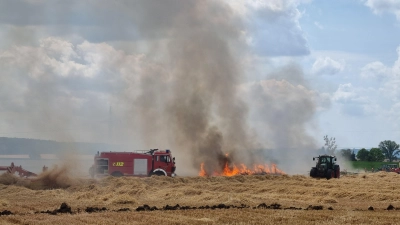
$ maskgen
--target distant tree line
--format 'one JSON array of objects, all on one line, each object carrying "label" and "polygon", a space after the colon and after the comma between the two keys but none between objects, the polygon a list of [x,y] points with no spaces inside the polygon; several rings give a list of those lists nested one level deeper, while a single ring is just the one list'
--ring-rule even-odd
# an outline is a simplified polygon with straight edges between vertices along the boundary
[{"label": "distant tree line", "polygon": [[382,149],[377,148],[373,148],[369,150],[369,151],[364,148],[360,149],[357,154],[357,159],[361,161],[367,161],[380,162],[384,161],[385,157],[385,156],[381,150]]},{"label": "distant tree line", "polygon": [[364,148],[360,150],[357,154],[357,156],[358,160],[363,161],[372,161],[381,162],[385,160],[386,158],[390,162],[397,159],[397,155],[400,153],[399,146],[395,141],[387,140],[383,141],[381,141],[378,148],[373,148],[369,150],[369,151]]},{"label": "distant tree line", "polygon": [[14,138],[0,137],[0,155],[8,155],[29,154],[31,158],[39,157],[40,154],[60,154],[64,153],[79,154],[94,154],[98,151],[110,151],[121,150],[115,146],[107,144],[101,143],[93,143],[71,142],[61,142],[46,140],[42,140],[19,138]]},{"label": "distant tree line", "polygon": [[[340,150],[338,156],[345,160],[352,161],[358,161],[356,160],[363,161],[383,162],[386,158],[390,162],[397,160],[397,156],[400,152],[400,146],[394,141],[389,140],[385,140],[380,142],[377,148],[372,148],[369,150],[363,148],[355,154],[354,152],[349,149],[344,149]],[[331,155],[335,155],[337,146],[335,138],[330,138],[326,135],[324,136],[325,144],[321,150],[327,154]]]}]

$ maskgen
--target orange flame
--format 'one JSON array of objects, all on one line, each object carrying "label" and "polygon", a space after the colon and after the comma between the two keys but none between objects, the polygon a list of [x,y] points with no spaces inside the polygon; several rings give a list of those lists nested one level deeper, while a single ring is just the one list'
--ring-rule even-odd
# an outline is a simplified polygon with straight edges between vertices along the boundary
[{"label": "orange flame", "polygon": [[[234,164],[230,167],[227,162],[224,167],[222,172],[218,172],[214,171],[211,176],[231,176],[243,174],[242,175],[263,174],[285,174],[283,171],[277,168],[276,164],[272,164],[271,166],[259,164],[260,165],[254,165],[252,169],[241,163],[239,167]],[[200,168],[199,176],[205,176],[209,175],[207,173],[204,169],[204,163],[201,163]]]},{"label": "orange flame", "polygon": [[204,163],[201,163],[200,168],[199,176],[206,176],[207,174],[205,170],[204,169]]}]

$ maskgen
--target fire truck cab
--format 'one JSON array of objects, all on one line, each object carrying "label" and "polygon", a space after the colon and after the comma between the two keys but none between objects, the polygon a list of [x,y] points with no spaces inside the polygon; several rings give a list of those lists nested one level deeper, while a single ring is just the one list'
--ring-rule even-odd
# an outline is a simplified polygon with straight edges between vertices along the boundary
[{"label": "fire truck cab", "polygon": [[176,168],[175,163],[175,159],[172,155],[170,150],[165,150],[151,149],[149,150],[139,150],[131,152],[98,152],[94,158],[94,165],[90,168],[89,172],[92,177],[100,177],[109,175],[118,177],[123,176],[138,176],[142,177],[154,175],[174,177]]}]

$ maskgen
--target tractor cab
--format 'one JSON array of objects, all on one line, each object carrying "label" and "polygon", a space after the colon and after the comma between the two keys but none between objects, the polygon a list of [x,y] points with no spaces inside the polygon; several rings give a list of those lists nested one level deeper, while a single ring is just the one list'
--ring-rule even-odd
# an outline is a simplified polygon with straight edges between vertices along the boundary
[{"label": "tractor cab", "polygon": [[323,155],[323,156],[316,157],[318,158],[317,165],[318,168],[318,165],[324,166],[326,168],[333,168],[334,163],[335,165],[336,159],[336,158],[332,156]]}]

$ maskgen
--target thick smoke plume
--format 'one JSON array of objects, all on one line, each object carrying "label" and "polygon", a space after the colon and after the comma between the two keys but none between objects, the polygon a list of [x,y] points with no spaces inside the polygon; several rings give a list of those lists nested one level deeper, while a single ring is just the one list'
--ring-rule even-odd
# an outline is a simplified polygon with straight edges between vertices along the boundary
[{"label": "thick smoke plume", "polygon": [[[234,54],[233,46],[241,46],[241,24],[229,7],[221,2],[213,1],[191,1],[182,5],[180,1],[171,1],[170,4],[176,4],[174,8],[181,8],[173,18],[167,19],[167,21],[173,21],[170,27],[164,27],[167,40],[164,51],[160,50],[159,54],[167,57],[168,77],[145,71],[145,74],[157,79],[150,80],[147,76],[143,78],[142,87],[143,91],[139,97],[140,115],[146,123],[143,128],[148,129],[147,125],[153,121],[161,120],[161,126],[155,129],[169,134],[167,138],[181,151],[191,156],[193,164],[196,168],[204,161],[207,171],[220,170],[224,167],[225,154],[237,155],[242,151],[253,149],[256,144],[250,137],[247,122],[247,106],[239,94],[238,89],[243,73],[238,56]],[[160,111],[155,116],[154,107],[158,109],[159,102],[163,103]],[[144,132],[145,136],[151,136],[155,130],[148,130],[152,132]],[[145,28],[149,30],[152,23],[151,19]],[[149,6],[149,12],[153,11],[153,7]],[[149,90],[155,91],[149,94]],[[247,161],[251,158],[243,158]]]},{"label": "thick smoke plume", "polygon": [[[306,123],[311,120],[316,107],[313,98],[314,94],[305,87],[302,71],[297,66],[290,66],[270,76],[280,78],[249,85],[247,93],[241,93],[239,88],[244,79],[244,74],[241,58],[246,52],[243,34],[245,24],[228,5],[218,1],[193,1],[183,4],[178,1],[171,1],[175,14],[160,13],[167,26],[158,27],[161,24],[146,16],[157,10],[158,4],[146,3],[141,6],[149,12],[143,11],[141,22],[146,21],[146,24],[139,24],[139,32],[146,36],[150,34],[163,34],[158,37],[165,40],[153,54],[165,59],[163,67],[165,75],[157,73],[153,67],[146,67],[141,78],[141,93],[136,100],[135,110],[139,109],[144,137],[148,138],[149,144],[165,133],[169,134],[166,138],[180,153],[190,156],[194,167],[203,162],[208,173],[219,172],[227,162],[248,164],[263,163],[264,158],[253,151],[269,147],[275,150],[274,154],[269,154],[268,158],[284,162],[289,157],[296,155],[300,156],[306,149],[310,150],[315,148],[313,139],[306,132]],[[262,126],[257,136],[250,128],[248,103],[255,105],[255,116]],[[187,159],[180,159],[181,164]]]},{"label": "thick smoke plume", "polygon": [[[139,145],[148,148],[171,148],[177,162],[178,174],[196,174],[202,162],[207,172],[220,171],[226,163],[244,163],[248,165],[273,161],[285,170],[293,165],[285,159],[304,155],[306,150],[315,148],[313,139],[307,133],[307,126],[316,109],[316,93],[310,91],[304,81],[302,71],[295,66],[290,65],[272,74],[263,74],[266,80],[251,82],[247,81],[248,69],[252,67],[246,57],[255,53],[249,49],[249,34],[255,27],[250,28],[244,12],[232,7],[242,4],[233,4],[228,1],[207,0],[189,1],[172,0],[154,1],[72,1],[59,4],[36,1],[23,2],[27,14],[36,9],[46,15],[47,9],[60,12],[60,16],[53,13],[46,16],[17,17],[6,12],[2,14],[7,23],[25,24],[27,29],[9,26],[10,34],[3,36],[14,46],[6,46],[4,51],[0,52],[1,66],[6,74],[0,77],[0,100],[4,100],[6,110],[0,111],[1,115],[12,115],[8,112],[19,112],[18,116],[9,116],[6,123],[10,127],[29,126],[32,131],[48,130],[47,134],[37,136],[66,141],[78,141],[101,142],[107,140],[113,144],[130,143],[132,151]],[[286,16],[284,3],[277,13],[272,5],[264,4],[271,16],[261,17],[275,24],[274,16],[281,17]],[[46,25],[46,18],[55,18],[47,30],[36,29],[34,25]],[[26,29],[37,31],[30,40],[26,40]],[[7,86],[16,87],[13,95],[8,94]],[[107,118],[111,104],[113,118]],[[12,7],[16,7],[24,1],[15,1]],[[63,37],[50,37],[55,33]],[[22,40],[21,46],[16,45],[18,40]],[[272,148],[271,152],[259,151]],[[80,23],[76,24],[76,18],[80,18]]]}]

